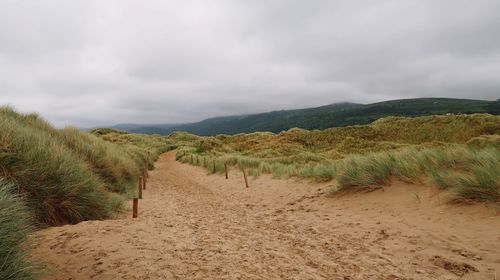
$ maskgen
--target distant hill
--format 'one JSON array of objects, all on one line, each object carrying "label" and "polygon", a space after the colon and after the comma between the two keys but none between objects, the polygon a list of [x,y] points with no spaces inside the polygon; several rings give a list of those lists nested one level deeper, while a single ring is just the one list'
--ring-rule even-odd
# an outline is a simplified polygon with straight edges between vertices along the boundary
[{"label": "distant hill", "polygon": [[369,104],[339,103],[313,108],[275,111],[256,114],[210,118],[196,123],[180,124],[161,124],[157,125],[147,124],[143,125],[133,124],[123,124],[110,127],[116,129],[136,133],[155,134],[166,135],[175,131],[184,131],[199,135],[233,134],[260,131],[268,131],[276,133],[296,127],[312,130],[346,126],[368,124],[382,117],[393,116],[404,116],[409,117],[430,115],[457,114],[488,113],[496,115],[500,114],[500,101],[491,101],[445,98],[419,98],[413,99],[394,100]]},{"label": "distant hill", "polygon": [[168,134],[172,132],[173,131],[169,129],[179,125],[177,124],[165,124],[159,125],[139,124],[120,124],[110,127],[117,130],[130,132],[132,133],[155,134],[167,135]]}]

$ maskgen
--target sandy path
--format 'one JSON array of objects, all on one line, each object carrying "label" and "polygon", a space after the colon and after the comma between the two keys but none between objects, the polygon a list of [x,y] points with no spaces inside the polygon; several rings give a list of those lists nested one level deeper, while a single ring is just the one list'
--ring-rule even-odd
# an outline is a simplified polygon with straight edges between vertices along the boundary
[{"label": "sandy path", "polygon": [[229,181],[219,175],[207,175],[204,169],[175,162],[173,153],[166,153],[157,163],[155,171],[150,172],[150,180],[140,204],[139,218],[84,222],[79,224],[50,228],[39,232],[40,245],[35,254],[47,263],[48,279],[495,279],[495,273],[500,274],[500,220],[498,215],[482,206],[466,207],[449,206],[440,202],[441,198],[429,188],[398,184],[383,191],[332,198],[325,197],[322,193],[329,185],[271,179],[266,177],[250,180],[251,188],[245,189],[240,172],[231,171]]}]

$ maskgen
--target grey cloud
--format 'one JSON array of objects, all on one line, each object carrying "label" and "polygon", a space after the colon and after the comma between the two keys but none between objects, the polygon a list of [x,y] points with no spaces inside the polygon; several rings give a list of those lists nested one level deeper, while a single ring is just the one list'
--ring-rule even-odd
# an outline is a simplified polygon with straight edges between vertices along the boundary
[{"label": "grey cloud", "polygon": [[209,1],[196,0],[182,1],[73,1],[53,0],[40,2],[9,0],[0,3],[0,104],[11,104],[23,111],[37,111],[58,125],[96,126],[122,122],[155,123],[175,123],[193,121],[212,116],[240,114],[290,108],[299,108],[343,101],[372,102],[391,99],[430,96],[493,99],[500,97],[500,16],[500,2],[492,0],[474,1],[457,0],[389,1],[325,1],[287,0],[255,1],[231,0]]}]

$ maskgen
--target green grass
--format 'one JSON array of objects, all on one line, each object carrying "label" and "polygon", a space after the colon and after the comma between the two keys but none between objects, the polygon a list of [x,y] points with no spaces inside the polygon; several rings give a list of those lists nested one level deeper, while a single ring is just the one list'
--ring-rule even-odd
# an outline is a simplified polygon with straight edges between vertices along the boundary
[{"label": "green grass", "polygon": [[337,180],[338,191],[368,190],[381,187],[390,183],[393,177],[411,183],[430,183],[449,190],[456,195],[454,199],[462,201],[499,201],[498,167],[500,146],[500,117],[484,114],[467,115],[428,116],[413,118],[389,117],[367,125],[309,131],[302,129],[293,129],[278,134],[264,133],[239,134],[234,136],[220,135],[213,137],[201,137],[179,132],[168,138],[179,147],[176,158],[180,161],[213,169],[212,165],[204,163],[214,161],[248,170],[250,176],[257,177],[263,174],[271,174],[276,178],[296,177],[321,181]]},{"label": "green grass", "polygon": [[449,160],[453,163],[452,170],[439,170],[432,172],[432,179],[435,184],[442,188],[447,188],[452,190],[456,195],[456,201],[469,201],[473,200],[480,201],[493,201],[500,202],[500,150],[495,148],[487,148],[482,150],[472,149],[466,149],[465,154],[460,157]]},{"label": "green grass", "polygon": [[34,279],[37,275],[37,267],[28,258],[28,254],[32,244],[28,239],[28,235],[33,231],[32,223],[29,212],[22,201],[21,197],[12,193],[16,190],[12,185],[0,180],[0,279]]},{"label": "green grass", "polygon": [[340,163],[337,179],[340,191],[357,190],[375,188],[388,184],[393,177],[410,182],[422,181],[427,176],[433,184],[443,189],[447,189],[454,193],[456,201],[489,201],[500,202],[500,150],[492,147],[482,149],[472,148],[465,145],[457,144],[450,146],[424,149],[408,148],[398,151],[385,152],[372,154],[365,156],[352,156],[347,158]]},{"label": "green grass", "polygon": [[118,146],[123,147],[127,154],[131,156],[140,166],[144,165],[146,160],[149,170],[153,167],[154,163],[162,153],[175,149],[177,146],[172,140],[166,137],[155,135],[136,134],[128,133],[106,128],[99,128],[91,131],[92,134],[107,142],[115,144]]},{"label": "green grass", "polygon": [[26,239],[31,230],[35,228],[72,223],[88,220],[105,219],[122,210],[122,203],[135,194],[135,187],[138,177],[142,175],[146,168],[152,169],[154,162],[162,152],[175,148],[169,140],[163,137],[132,135],[110,130],[96,130],[94,134],[83,132],[75,128],[57,129],[35,114],[21,114],[8,107],[0,107],[0,279],[30,279],[36,276],[37,269],[25,260],[30,244]]},{"label": "green grass", "polygon": [[103,140],[91,134],[83,133],[79,130],[75,128],[68,127],[60,131],[60,137],[64,143],[74,151],[81,158],[85,159],[90,165],[92,169],[105,183],[107,189],[114,192],[125,193],[129,190],[131,185],[133,186],[136,178],[141,175],[145,164],[139,153],[134,157],[127,149]]},{"label": "green grass", "polygon": [[2,132],[0,136],[0,177],[16,185],[19,193],[25,200],[38,223],[49,225],[58,225],[66,223],[73,223],[90,219],[102,219],[108,217],[110,213],[107,204],[107,195],[103,180],[94,174],[87,163],[68,147],[57,140],[56,131],[42,126],[36,119],[25,122],[20,118],[7,116],[3,113],[0,122],[0,128]]}]

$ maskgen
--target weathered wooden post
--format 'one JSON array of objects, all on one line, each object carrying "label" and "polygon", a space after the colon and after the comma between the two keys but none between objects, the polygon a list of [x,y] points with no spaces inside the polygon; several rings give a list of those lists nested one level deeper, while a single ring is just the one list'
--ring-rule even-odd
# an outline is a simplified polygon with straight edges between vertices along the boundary
[{"label": "weathered wooden post", "polygon": [[225,172],[225,176],[227,180],[228,178],[228,174],[227,163],[224,163]]},{"label": "weathered wooden post", "polygon": [[216,163],[214,158],[213,163],[213,173],[216,173]]},{"label": "weathered wooden post", "polygon": [[245,182],[245,183],[247,189],[249,187],[247,177],[246,172],[244,168],[242,168],[242,170]]},{"label": "weathered wooden post", "polygon": [[[146,184],[147,180],[145,178],[143,181],[143,186],[142,184],[143,190],[146,190]],[[145,171],[144,178],[148,177],[147,176],[147,171]]]},{"label": "weathered wooden post", "polygon": [[137,218],[138,216],[138,198],[133,198],[133,218]]},{"label": "weathered wooden post", "polygon": [[142,195],[143,181],[143,177],[141,176],[139,177],[138,186],[138,198],[141,199],[142,199]]},{"label": "weathered wooden post", "polygon": [[[148,150],[147,155],[147,157],[145,162],[146,164],[146,171],[150,170],[149,169],[149,165],[150,153]],[[149,175],[147,173],[147,175],[149,179]]]}]

